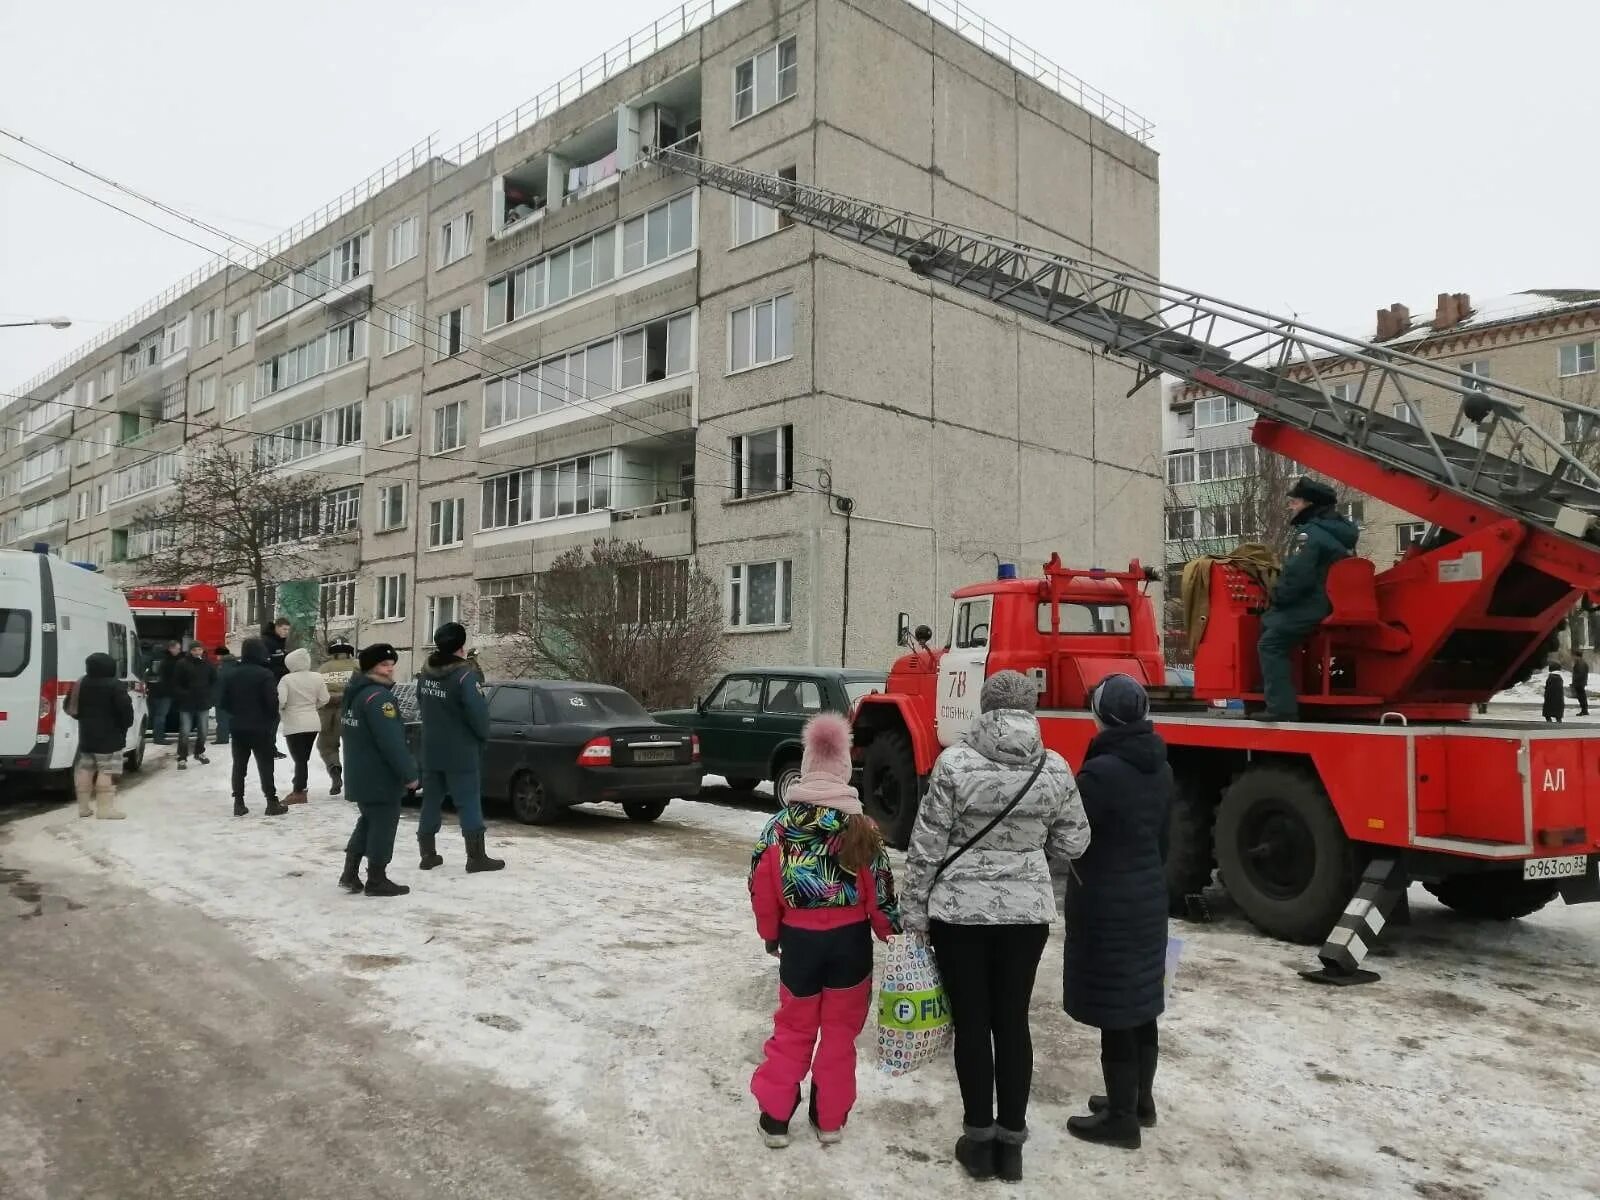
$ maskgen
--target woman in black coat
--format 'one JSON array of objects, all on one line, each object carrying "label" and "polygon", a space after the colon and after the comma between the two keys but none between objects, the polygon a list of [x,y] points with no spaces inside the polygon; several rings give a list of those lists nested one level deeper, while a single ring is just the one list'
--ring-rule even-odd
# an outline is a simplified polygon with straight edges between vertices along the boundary
[{"label": "woman in black coat", "polygon": [[1064,1008],[1074,1020],[1100,1029],[1106,1094],[1089,1098],[1090,1116],[1074,1116],[1068,1120],[1068,1131],[1081,1139],[1138,1149],[1141,1127],[1156,1124],[1152,1087],[1158,1058],[1157,1019],[1164,1007],[1168,904],[1164,869],[1173,781],[1165,746],[1147,718],[1148,699],[1142,685],[1127,675],[1115,674],[1102,681],[1091,694],[1091,708],[1102,729],[1090,745],[1076,778],[1090,826],[1091,840],[1068,883],[1064,959]]},{"label": "woman in black coat", "polygon": [[1542,713],[1547,722],[1561,723],[1564,715],[1564,690],[1562,678],[1556,665],[1552,664],[1546,679]]}]

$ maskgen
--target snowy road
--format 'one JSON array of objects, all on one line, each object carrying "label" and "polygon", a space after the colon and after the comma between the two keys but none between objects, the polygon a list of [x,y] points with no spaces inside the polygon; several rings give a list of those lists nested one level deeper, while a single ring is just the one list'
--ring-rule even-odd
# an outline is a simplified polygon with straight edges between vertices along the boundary
[{"label": "snowy road", "polygon": [[[256,957],[351,998],[373,1028],[412,1057],[420,1080],[474,1071],[535,1097],[587,1185],[638,1197],[942,1196],[975,1193],[949,1159],[960,1112],[948,1061],[895,1081],[872,1070],[871,1028],[863,1038],[862,1098],[843,1146],[825,1151],[805,1138],[779,1154],[760,1147],[746,1085],[769,1022],[775,970],[753,934],[743,880],[749,845],[766,815],[759,806],[676,802],[656,825],[633,825],[611,810],[578,810],[566,824],[536,830],[498,820],[489,841],[508,869],[468,878],[453,824],[440,839],[447,865],[426,875],[414,869],[414,809],[402,826],[393,876],[416,890],[392,902],[346,896],[333,885],[353,811],[313,776],[313,802],[278,819],[230,817],[221,761],[180,775],[164,763],[127,792],[127,822],[78,821],[66,807],[9,824],[3,865],[37,874],[88,870],[193,911]],[[1294,975],[1310,955],[1257,937],[1231,916],[1205,927],[1174,926],[1187,943],[1174,1001],[1163,1024],[1162,1120],[1138,1155],[1074,1143],[1063,1123],[1099,1085],[1098,1036],[1059,1013],[1060,940],[1047,951],[1034,1004],[1037,1068],[1027,1180],[1013,1194],[1045,1196],[1088,1185],[1097,1197],[1406,1197],[1455,1200],[1600,1196],[1600,907],[1553,907],[1525,922],[1490,927],[1458,921],[1419,890],[1381,984],[1345,991],[1318,989]],[[538,1157],[532,1137],[503,1145],[508,1162]]]}]

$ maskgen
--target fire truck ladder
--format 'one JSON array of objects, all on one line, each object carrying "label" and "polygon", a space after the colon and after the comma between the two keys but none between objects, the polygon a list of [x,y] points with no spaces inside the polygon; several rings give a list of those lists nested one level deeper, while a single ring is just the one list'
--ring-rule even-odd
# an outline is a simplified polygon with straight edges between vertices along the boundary
[{"label": "fire truck ladder", "polygon": [[[1271,419],[1554,534],[1600,546],[1600,475],[1562,443],[1575,427],[1586,442],[1600,432],[1600,414],[1585,405],[1463,372],[1388,346],[1369,343],[1132,273],[1121,272],[764,173],[707,160],[693,151],[698,140],[648,152],[651,159],[706,186],[777,209],[798,222],[905,260],[914,272],[995,302],[1092,344],[1136,366],[1133,392],[1165,373],[1232,397]],[[1436,389],[1459,399],[1449,436],[1438,436],[1421,422],[1420,397]],[[1354,383],[1335,386],[1326,377],[1354,365],[1361,371]],[[1392,411],[1418,414],[1415,423]]]}]

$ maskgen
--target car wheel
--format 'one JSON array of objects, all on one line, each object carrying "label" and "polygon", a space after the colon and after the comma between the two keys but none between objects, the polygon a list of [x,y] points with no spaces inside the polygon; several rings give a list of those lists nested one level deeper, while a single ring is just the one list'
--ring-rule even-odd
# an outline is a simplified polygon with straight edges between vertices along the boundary
[{"label": "car wheel", "polygon": [[776,801],[779,806],[786,804],[788,790],[801,778],[801,762],[797,758],[779,764],[774,773],[774,788]]},{"label": "car wheel", "polygon": [[755,789],[761,781],[756,778],[743,778],[733,779],[731,778],[727,780],[727,785],[730,790],[743,791],[750,791]]},{"label": "car wheel", "polygon": [[514,815],[525,824],[548,824],[556,820],[563,810],[556,804],[543,783],[533,772],[525,770],[517,773],[510,782],[509,796]]},{"label": "car wheel", "polygon": [[1344,910],[1353,890],[1354,866],[1351,846],[1319,780],[1307,773],[1273,764],[1246,769],[1225,791],[1216,819],[1215,846],[1217,861],[1228,892],[1251,922],[1269,936],[1301,944],[1321,943]]},{"label": "car wheel", "polygon": [[653,802],[625,802],[622,807],[628,819],[636,822],[645,823],[656,821],[664,812],[668,802],[663,801]]},{"label": "car wheel", "polygon": [[877,821],[888,844],[899,849],[905,849],[914,826],[921,792],[910,738],[903,730],[879,733],[867,746],[863,766],[863,800],[866,811]]},{"label": "car wheel", "polygon": [[146,741],[142,729],[137,749],[125,752],[124,761],[124,772],[132,774],[136,774],[141,771],[144,763],[146,750]]}]

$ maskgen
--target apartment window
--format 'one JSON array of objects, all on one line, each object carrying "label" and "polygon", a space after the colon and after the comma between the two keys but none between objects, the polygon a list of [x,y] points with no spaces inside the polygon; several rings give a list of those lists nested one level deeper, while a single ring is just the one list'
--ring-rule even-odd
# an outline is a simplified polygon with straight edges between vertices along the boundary
[{"label": "apartment window", "polygon": [[95,494],[95,515],[106,513],[108,506],[108,488],[106,484],[102,483],[96,485]]},{"label": "apartment window", "polygon": [[182,418],[184,414],[185,389],[183,383],[173,383],[162,390],[160,404],[160,419],[165,422],[176,421]]},{"label": "apartment window", "polygon": [[409,346],[417,340],[415,335],[416,313],[415,305],[408,305],[388,311],[385,315],[385,355],[392,354]]},{"label": "apartment window", "polygon": [[486,580],[480,582],[479,597],[479,616],[487,623],[489,631],[498,635],[515,633],[522,625],[524,599],[531,600],[535,584],[533,575],[519,575]]},{"label": "apartment window", "polygon": [[248,411],[250,383],[248,379],[239,379],[229,384],[225,414],[226,418],[230,420],[242,417]]},{"label": "apartment window", "polygon": [[460,214],[444,222],[440,229],[439,255],[438,264],[441,268],[463,259],[472,252],[473,213],[469,211]]},{"label": "apartment window", "polygon": [[733,76],[734,98],[734,123],[744,120],[797,94],[798,67],[796,38],[790,37],[736,65]]},{"label": "apartment window", "polygon": [[420,218],[413,214],[398,221],[390,228],[388,235],[388,267],[393,268],[412,259],[419,253],[420,233]]},{"label": "apartment window", "polygon": [[458,598],[454,595],[429,597],[427,612],[427,628],[430,632],[439,629],[442,625],[458,621]]},{"label": "apartment window", "polygon": [[361,523],[361,484],[339,488],[324,494],[322,498],[322,529],[328,533],[338,533],[348,529],[353,529]]},{"label": "apartment window", "polygon": [[1338,505],[1338,511],[1348,520],[1359,527],[1364,523],[1364,500],[1355,499],[1346,501]]},{"label": "apartment window", "polygon": [[691,195],[686,194],[623,223],[622,272],[626,274],[639,270],[691,248],[694,242],[694,215]]},{"label": "apartment window", "polygon": [[488,380],[484,386],[483,429],[490,429],[535,415],[557,411],[565,405],[609,395],[619,388],[625,389],[691,371],[691,315],[687,313],[649,323],[595,343],[556,355],[504,376]]},{"label": "apartment window", "polygon": [[111,365],[102,370],[99,377],[98,396],[101,403],[109,399],[114,393],[116,386],[116,368]]},{"label": "apartment window", "polygon": [[189,345],[189,320],[185,318],[166,327],[163,337],[163,357],[171,357],[187,349]]},{"label": "apartment window", "polygon": [[111,453],[115,438],[115,431],[111,426],[107,426],[103,431],[96,453],[97,458],[107,458]]},{"label": "apartment window", "polygon": [[464,498],[434,500],[429,505],[428,548],[437,549],[461,545],[464,540]]},{"label": "apartment window", "polygon": [[383,441],[387,443],[409,436],[412,431],[412,398],[409,394],[388,397],[383,403]]},{"label": "apartment window", "polygon": [[1559,373],[1563,378],[1596,372],[1596,343],[1592,341],[1559,347]]},{"label": "apartment window", "polygon": [[442,406],[433,413],[432,444],[432,453],[438,454],[459,449],[464,445],[464,402],[458,401]]},{"label": "apartment window", "polygon": [[250,341],[252,333],[252,310],[248,306],[232,314],[230,321],[230,347],[235,349],[243,347]]},{"label": "apartment window", "polygon": [[333,327],[325,333],[257,365],[257,398],[263,398],[353,361],[366,354],[365,319],[347,321]]},{"label": "apartment window", "polygon": [[323,620],[356,617],[357,587],[356,575],[349,573],[322,575],[319,580],[319,614]]},{"label": "apartment window", "polygon": [[1328,386],[1327,393],[1335,400],[1347,402],[1353,402],[1357,399],[1355,385],[1351,383],[1339,383]]},{"label": "apartment window", "polygon": [[1420,544],[1426,534],[1427,528],[1426,523],[1418,522],[1407,522],[1396,525],[1397,545],[1397,554],[1404,556],[1409,549]]},{"label": "apartment window", "polygon": [[341,407],[330,414],[333,434],[333,445],[340,446],[359,444],[362,438],[363,403],[358,401]]},{"label": "apartment window", "polygon": [[457,355],[464,349],[470,318],[470,306],[462,306],[441,315],[438,319],[435,353],[440,360]]},{"label": "apartment window", "polygon": [[312,499],[282,507],[274,514],[265,539],[271,545],[297,541],[318,536],[321,531],[322,505],[320,500]]},{"label": "apartment window", "polygon": [[[92,461],[95,442],[87,438],[79,438],[74,444],[74,466],[81,467],[91,465]],[[9,449],[8,438],[9,431],[0,434],[0,451]]]},{"label": "apartment window", "polygon": [[735,372],[767,364],[790,357],[793,351],[792,316],[793,302],[792,292],[733,310],[730,315],[729,332],[729,371]]},{"label": "apartment window", "polygon": [[260,592],[254,587],[246,588],[245,605],[246,610],[245,621],[246,626],[258,626],[273,616],[276,610],[276,585],[268,585]]},{"label": "apartment window", "polygon": [[728,627],[735,629],[777,628],[789,625],[791,618],[791,564],[789,559],[765,562],[736,564],[728,567],[727,586]]},{"label": "apartment window", "polygon": [[[793,225],[790,215],[742,197],[735,197],[733,203],[733,245],[737,247],[765,237]],[[778,173],[780,178],[792,182],[796,180],[796,167],[790,166],[781,169]]]},{"label": "apartment window", "polygon": [[77,494],[76,503],[76,519],[80,521],[89,519],[92,497],[90,491],[86,489]]},{"label": "apartment window", "polygon": [[1196,452],[1194,476],[1197,481],[1204,482],[1238,478],[1244,477],[1254,471],[1256,464],[1255,446],[1251,445],[1239,446]]},{"label": "apartment window", "polygon": [[1251,414],[1250,410],[1232,397],[1220,396],[1207,396],[1196,401],[1194,414],[1196,427],[1208,427],[1226,424],[1248,419]]},{"label": "apartment window", "polygon": [[334,288],[352,282],[369,269],[370,231],[365,231],[347,239],[305,266],[277,280],[258,295],[259,322],[263,325],[306,303],[318,299]]},{"label": "apartment window", "polygon": [[379,576],[376,581],[376,590],[374,620],[379,622],[403,620],[406,614],[407,575],[403,573]]},{"label": "apartment window", "polygon": [[195,408],[195,413],[202,413],[214,410],[217,402],[218,376],[209,376],[198,381]]},{"label": "apartment window", "polygon": [[792,487],[793,455],[793,426],[786,425],[729,439],[732,465],[732,498],[737,499],[789,491]]},{"label": "apartment window", "polygon": [[1463,375],[1471,377],[1463,381],[1466,387],[1472,390],[1486,390],[1490,364],[1488,360],[1475,360],[1459,364],[1459,369]]},{"label": "apartment window", "polygon": [[1191,483],[1195,481],[1195,458],[1193,452],[1177,452],[1166,455],[1166,480],[1169,485],[1177,485]]},{"label": "apartment window", "polygon": [[1165,513],[1166,533],[1166,541],[1170,542],[1194,540],[1196,532],[1196,511],[1193,507],[1168,508]]},{"label": "apartment window", "polygon": [[220,319],[219,311],[215,308],[211,308],[201,314],[200,323],[200,344],[204,346],[216,341],[219,335]]},{"label": "apartment window", "polygon": [[611,452],[606,452],[525,469],[485,480],[482,485],[480,523],[481,530],[506,528],[547,520],[608,510],[612,505]]},{"label": "apartment window", "polygon": [[262,465],[275,466],[296,462],[319,453],[327,447],[325,443],[325,421],[333,415],[320,413],[292,423],[270,433],[257,436],[254,443],[256,461]]},{"label": "apartment window", "polygon": [[1200,536],[1206,538],[1238,538],[1251,533],[1243,505],[1238,504],[1217,505],[1198,509]]},{"label": "apartment window", "polygon": [[380,487],[378,491],[378,531],[382,532],[402,529],[406,523],[407,484],[402,482]]},{"label": "apartment window", "polygon": [[1392,407],[1392,415],[1398,420],[1411,425],[1420,425],[1421,423],[1414,407],[1410,402],[1400,401],[1394,403]]}]

